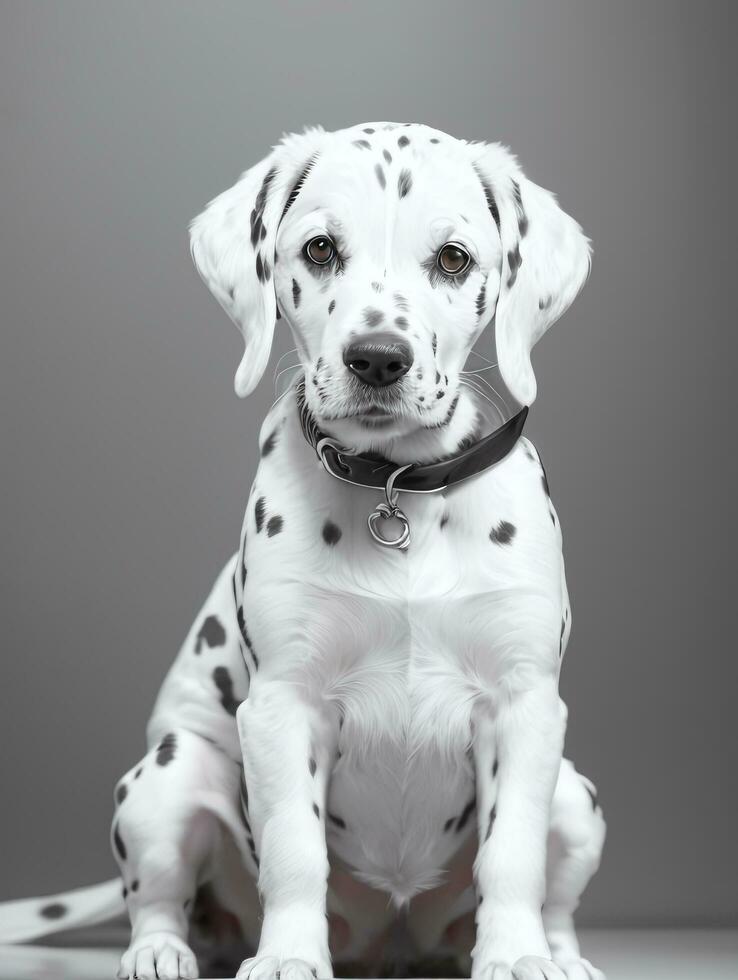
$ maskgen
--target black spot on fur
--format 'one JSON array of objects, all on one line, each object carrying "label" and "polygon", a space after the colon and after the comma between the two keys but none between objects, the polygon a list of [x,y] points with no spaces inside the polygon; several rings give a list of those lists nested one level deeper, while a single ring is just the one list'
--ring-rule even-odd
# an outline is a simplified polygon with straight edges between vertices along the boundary
[{"label": "black spot on fur", "polygon": [[282,516],[275,515],[268,520],[266,528],[268,537],[272,537],[279,533],[283,530],[284,522]]},{"label": "black spot on fur", "polygon": [[495,778],[497,774],[499,767],[499,761],[496,757],[495,759],[492,768],[492,777]]},{"label": "black spot on fur", "polygon": [[329,303],[328,310],[328,314],[331,315],[335,308],[336,303],[335,299]]},{"label": "black spot on fur", "polygon": [[119,806],[126,799],[128,792],[127,786],[124,784],[120,784],[116,791],[116,802]]},{"label": "black spot on fur", "polygon": [[277,439],[277,430],[275,429],[266,439],[261,449],[261,453],[262,457],[268,456],[272,452],[276,445]]},{"label": "black spot on fur", "polygon": [[522,264],[522,260],[519,243],[516,243],[515,249],[508,251],[507,255],[508,263],[510,270],[510,274],[507,281],[507,287],[511,288],[516,280],[519,268]]},{"label": "black spot on fur", "polygon": [[432,352],[434,356],[435,356],[437,349],[438,340],[437,339],[437,334],[434,332],[432,339]]},{"label": "black spot on fur", "polygon": [[138,779],[140,776],[142,772],[142,767],[139,767],[134,774],[134,779]]},{"label": "black spot on fur", "polygon": [[527,216],[522,200],[522,195],[519,183],[512,179],[514,201],[518,223],[519,233],[521,238],[525,236],[527,232],[529,224]]},{"label": "black spot on fur", "polygon": [[552,301],[552,297],[548,296],[547,298],[540,298],[538,302],[538,307],[540,311],[547,309],[551,305]]},{"label": "black spot on fur", "polygon": [[429,142],[433,144],[437,144],[441,141],[439,139],[434,137],[435,138],[430,138]]},{"label": "black spot on fur", "polygon": [[122,896],[124,900],[126,899],[128,894],[128,890],[126,886],[125,885],[122,889]]},{"label": "black spot on fur", "polygon": [[376,281],[372,281],[371,285],[373,290],[377,293],[382,293],[384,289],[383,283]]},{"label": "black spot on fur", "polygon": [[220,693],[220,701],[222,706],[230,715],[235,716],[238,708],[241,702],[235,698],[233,690],[233,682],[230,672],[226,666],[217,666],[212,673],[213,680],[216,687]]},{"label": "black spot on fur", "polygon": [[311,776],[315,776],[317,765],[315,759],[311,757],[308,764],[309,770]]},{"label": "black spot on fur", "polygon": [[550,488],[546,473],[541,462],[541,477],[543,489],[546,495],[550,500]]},{"label": "black spot on fur", "polygon": [[440,529],[443,529],[447,524],[449,520],[449,514],[446,512],[444,512],[441,517],[440,522]]},{"label": "black spot on fur", "polygon": [[408,320],[405,316],[399,316],[395,318],[395,324],[403,330],[407,330],[409,325]]},{"label": "black spot on fur", "polygon": [[512,523],[502,520],[497,526],[492,528],[490,532],[490,540],[495,543],[501,545],[505,545],[510,544],[514,537],[517,529]]},{"label": "black spot on fur", "polygon": [[407,136],[403,135],[399,137],[397,143],[399,148],[403,148],[410,144],[410,140]]},{"label": "black spot on fur", "polygon": [[372,127],[367,127],[362,129],[362,131],[368,134],[372,134],[376,132],[375,131]]},{"label": "black spot on fur", "polygon": [[113,840],[116,851],[121,861],[125,861],[127,857],[127,849],[121,836],[117,822],[113,826]]},{"label": "black spot on fur", "polygon": [[476,300],[476,304],[477,316],[480,317],[483,315],[485,306],[486,286],[486,282],[484,282],[481,287]]},{"label": "black spot on fur", "polygon": [[384,149],[383,152],[383,156],[387,164],[390,164],[392,161],[392,157],[390,152],[386,149]]},{"label": "black spot on fur", "polygon": [[313,803],[313,811],[318,819],[320,819],[320,809],[317,804]]},{"label": "black spot on fur", "polygon": [[277,173],[277,167],[272,167],[266,174],[256,198],[254,208],[251,213],[250,221],[251,225],[251,243],[254,248],[258,241],[263,239],[266,233],[266,229],[263,223],[263,218],[266,205],[269,188],[273,180]]},{"label": "black spot on fur", "polygon": [[204,621],[197,635],[195,647],[195,653],[200,654],[204,642],[211,649],[212,648],[223,646],[226,641],[226,631],[217,617],[213,615],[209,615]]},{"label": "black spot on fur", "polygon": [[67,913],[67,906],[60,902],[54,902],[43,906],[40,910],[40,915],[45,918],[53,920],[64,917]]},{"label": "black spot on fur", "polygon": [[381,311],[371,307],[367,307],[363,312],[364,322],[370,327],[378,326],[384,319],[384,313]]},{"label": "black spot on fur", "polygon": [[301,294],[301,288],[298,282],[293,278],[292,283],[292,290],[293,302],[296,310],[299,306]]},{"label": "black spot on fur", "polygon": [[359,148],[364,149],[371,149],[371,145],[369,141],[362,139],[352,141],[353,145]]},{"label": "black spot on fur", "polygon": [[412,177],[411,172],[407,169],[403,169],[398,176],[398,193],[400,198],[404,198],[410,191],[412,187]]},{"label": "black spot on fur", "polygon": [[444,397],[445,392],[441,390],[440,390],[436,392],[436,399],[440,399]]},{"label": "black spot on fur", "polygon": [[264,523],[266,508],[266,502],[263,496],[257,499],[255,506],[255,520],[257,533],[261,531]]},{"label": "black spot on fur", "polygon": [[457,833],[464,829],[468,821],[470,816],[474,810],[476,805],[476,799],[472,798],[466,805],[459,817],[456,826],[456,831]]},{"label": "black spot on fur", "polygon": [[139,881],[138,879],[134,879],[131,884],[131,891],[133,892],[137,892],[139,888]]},{"label": "black spot on fur", "polygon": [[474,168],[482,186],[488,208],[494,220],[499,234],[501,226],[499,209],[496,202],[492,189],[488,183],[484,178],[475,165]]},{"label": "black spot on fur", "polygon": [[563,655],[563,641],[565,630],[566,623],[562,617],[560,633],[559,654],[560,659]]},{"label": "black spot on fur", "polygon": [[403,295],[399,293],[394,293],[394,299],[397,309],[403,312],[407,312],[409,309],[409,305],[407,300]]},{"label": "black spot on fur", "polygon": [[322,529],[322,536],[325,543],[331,546],[336,545],[342,536],[342,531],[336,524],[329,520],[326,520]]},{"label": "black spot on fur", "polygon": [[166,766],[174,759],[176,748],[176,735],[173,733],[168,733],[162,739],[157,748],[156,763],[161,766]]},{"label": "black spot on fur", "polygon": [[452,817],[447,820],[444,825],[443,830],[444,833],[450,831],[456,822],[456,818]]},{"label": "black spot on fur", "polygon": [[378,162],[375,167],[375,173],[377,177],[379,183],[382,189],[386,189],[386,180],[383,168]]},{"label": "black spot on fur", "polygon": [[261,253],[257,253],[256,258],[256,271],[258,280],[262,283],[268,282],[271,277],[271,271],[267,260],[262,257]]},{"label": "black spot on fur", "polygon": [[329,821],[336,826],[342,829],[346,829],[346,824],[344,820],[340,817],[329,812],[328,811],[327,816]]}]

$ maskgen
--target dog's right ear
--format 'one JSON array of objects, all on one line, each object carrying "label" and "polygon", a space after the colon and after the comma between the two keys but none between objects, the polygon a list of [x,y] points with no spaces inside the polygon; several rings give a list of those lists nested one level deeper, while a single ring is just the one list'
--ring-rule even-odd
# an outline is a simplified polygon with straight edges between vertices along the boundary
[{"label": "dog's right ear", "polygon": [[261,379],[269,359],[277,313],[273,276],[277,229],[286,208],[291,202],[301,175],[314,159],[322,129],[317,128],[302,134],[285,136],[269,155],[245,172],[233,186],[214,199],[190,224],[190,245],[192,257],[200,276],[242,334],[245,344],[245,350],[235,376],[235,389],[240,398],[250,394]]}]

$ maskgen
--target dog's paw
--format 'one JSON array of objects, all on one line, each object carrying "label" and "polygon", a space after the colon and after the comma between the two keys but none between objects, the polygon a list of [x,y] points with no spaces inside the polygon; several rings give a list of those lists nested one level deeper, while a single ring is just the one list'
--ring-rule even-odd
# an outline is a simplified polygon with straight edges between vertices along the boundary
[{"label": "dog's paw", "polygon": [[566,975],[552,960],[536,956],[526,956],[519,959],[512,965],[502,962],[491,962],[481,969],[475,969],[472,974],[474,980],[567,980]]},{"label": "dog's paw", "polygon": [[557,961],[560,968],[567,980],[606,980],[605,975],[602,971],[593,966],[588,960],[581,958],[576,958],[565,962]]},{"label": "dog's paw", "polygon": [[331,970],[324,970],[319,973],[319,969],[317,965],[298,958],[288,958],[280,960],[278,956],[258,955],[244,960],[240,967],[236,976],[236,980],[315,980],[319,977],[323,978],[331,976]]},{"label": "dog's paw", "polygon": [[513,980],[560,980],[566,980],[565,976],[560,967],[551,960],[536,956],[525,956],[515,962],[512,968],[512,976]]},{"label": "dog's paw", "polygon": [[192,951],[183,940],[173,933],[155,932],[137,938],[122,955],[117,977],[121,980],[175,980],[196,980],[198,973],[197,961]]}]

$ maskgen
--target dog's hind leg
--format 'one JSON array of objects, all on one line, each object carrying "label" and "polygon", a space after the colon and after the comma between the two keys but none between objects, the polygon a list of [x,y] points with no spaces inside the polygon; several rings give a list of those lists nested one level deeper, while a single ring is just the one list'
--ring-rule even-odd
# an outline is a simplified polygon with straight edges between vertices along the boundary
[{"label": "dog's hind leg", "polygon": [[[188,921],[198,886],[209,882],[215,899],[236,917],[247,938],[255,939],[258,899],[252,880],[257,874],[255,851],[241,816],[239,787],[242,771],[235,712],[249,691],[249,673],[244,656],[234,591],[234,576],[239,558],[233,556],[219,575],[160,690],[147,730],[148,755],[118,782],[115,792],[117,808],[111,833],[113,850],[122,872],[125,899],[132,923],[132,942],[122,958],[120,977],[173,978],[196,976],[196,965],[188,941]],[[223,868],[229,846],[234,843],[241,856],[239,867],[252,893],[229,902]]]},{"label": "dog's hind leg", "polygon": [[[131,944],[122,956],[119,978],[174,980],[198,976],[195,958],[188,944],[189,915],[198,886],[212,877],[215,857],[222,848],[226,824],[234,834],[239,831],[237,805],[240,768],[232,759],[201,736],[182,729],[170,731],[118,785],[118,805],[111,831],[112,846],[124,883],[123,891],[132,925]],[[245,848],[243,828],[239,832]]]},{"label": "dog's hind leg", "polygon": [[578,773],[567,759],[562,764],[552,803],[551,824],[548,843],[546,898],[543,910],[543,923],[553,960],[563,971],[569,980],[605,980],[603,973],[581,957],[573,916],[584,890],[599,866],[606,830],[604,819],[593,785]]}]

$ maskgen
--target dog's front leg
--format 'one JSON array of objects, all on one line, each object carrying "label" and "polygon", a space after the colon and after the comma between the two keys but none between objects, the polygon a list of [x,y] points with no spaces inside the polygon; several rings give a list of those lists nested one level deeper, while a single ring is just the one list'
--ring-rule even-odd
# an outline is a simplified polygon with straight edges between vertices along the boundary
[{"label": "dog's front leg", "polygon": [[541,909],[545,895],[546,846],[551,800],[561,760],[566,719],[565,708],[559,698],[556,676],[537,674],[521,685],[506,688],[495,718],[489,708],[480,704],[474,719],[474,748],[480,845],[474,867],[478,896],[476,945],[473,950],[472,980],[542,980],[563,980],[564,974],[552,963],[542,924]]},{"label": "dog's front leg", "polygon": [[304,687],[282,680],[264,680],[258,676],[254,680],[248,698],[240,707],[237,714],[248,799],[248,814],[259,859],[259,891],[264,912],[258,954],[242,963],[237,980],[275,980],[309,980],[332,977],[326,913],[328,865],[324,818],[328,779],[335,753],[336,733],[324,707],[309,701]]}]

